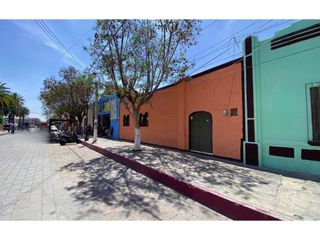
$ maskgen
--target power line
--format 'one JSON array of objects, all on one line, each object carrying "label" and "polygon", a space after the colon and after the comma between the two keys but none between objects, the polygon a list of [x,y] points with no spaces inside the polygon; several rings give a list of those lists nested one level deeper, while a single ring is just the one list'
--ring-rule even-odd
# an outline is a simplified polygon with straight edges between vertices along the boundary
[{"label": "power line", "polygon": [[232,37],[241,32],[247,29],[257,23],[256,21],[254,22],[250,24],[249,24],[243,28],[234,33],[226,38],[225,38],[217,43],[216,43],[212,45],[206,49],[202,51],[199,53],[198,53],[191,57],[191,59],[205,52],[221,43],[225,41],[230,39],[230,37]]},{"label": "power line", "polygon": [[[276,24],[273,25],[265,28],[262,27],[264,27],[268,24],[274,20],[270,20],[260,26],[254,31],[250,32],[252,33],[247,33],[240,35],[236,37],[238,40],[237,42],[243,41],[243,36],[248,36],[248,35],[260,33],[278,26],[282,25],[291,21],[292,20],[287,20],[287,21]],[[208,56],[218,51],[222,48],[228,47],[229,43],[228,41],[227,43],[226,41],[230,39],[225,39],[216,44],[218,44],[224,42],[226,42],[224,45],[220,46],[206,54],[207,55],[201,56],[201,54],[207,51],[208,49],[202,52],[202,53],[198,53],[198,55],[200,54],[200,56],[192,61],[196,62],[200,59],[204,57]],[[191,59],[194,58],[193,56]],[[234,34],[233,38],[235,36]],[[194,56],[196,56],[195,54]]]},{"label": "power line", "polygon": [[[196,62],[200,59],[207,56],[211,55],[213,53],[218,51],[222,48],[229,47],[230,41],[228,42],[225,41],[230,40],[231,40],[236,37],[235,36],[236,34],[248,28],[257,22],[253,22],[255,23],[250,24],[241,30],[238,31],[232,35],[232,38],[226,38],[223,40],[217,43],[218,44],[223,43],[221,42],[226,42],[225,44],[221,46],[216,48],[212,51],[203,56],[201,56],[201,54],[205,52],[209,49],[213,47],[215,45],[213,45],[209,48],[202,52],[195,55],[193,56],[199,55],[200,53],[200,56],[192,61]],[[260,29],[267,24],[273,20],[269,20],[268,22],[261,25],[258,29],[258,30]],[[238,37],[239,40],[237,41],[239,42],[243,40],[242,38]],[[248,35],[248,33],[247,33],[243,35]],[[256,29],[255,33],[257,31]]]},{"label": "power line", "polygon": [[76,62],[80,67],[84,68],[83,66],[78,60],[65,46],[56,35],[50,28],[46,23],[44,20],[40,20],[40,23],[41,21],[47,30],[48,28],[48,30],[54,37],[63,48]]},{"label": "power line", "polygon": [[191,75],[198,70],[204,67],[210,63],[214,60],[221,56],[223,54],[227,52],[227,50],[228,52],[230,48],[227,49],[219,54],[217,55],[209,61],[204,64],[196,69],[191,73],[189,74]]},{"label": "power line", "polygon": [[[243,66],[244,69],[249,69],[255,66],[257,66],[269,63],[281,59],[298,54],[300,53],[309,51],[320,48],[320,45],[318,45],[316,46],[298,51],[294,52],[290,54],[285,55],[261,62],[256,64],[252,64],[252,66]],[[229,66],[232,66],[241,62],[243,58],[253,55],[254,51],[255,51],[270,42],[266,41],[264,44],[260,45],[255,48],[253,48],[251,53],[245,55],[240,59],[236,61]],[[230,68],[224,68],[218,72],[218,75],[220,75],[229,69]],[[207,76],[209,77],[202,78],[201,81],[207,80],[207,79],[211,78],[211,76]],[[236,70],[231,70],[228,74],[232,73]],[[225,74],[221,75],[223,76],[227,74]]]},{"label": "power line", "polygon": [[218,21],[216,20],[213,21],[213,22],[209,24],[205,27],[201,30],[203,31],[212,26]]},{"label": "power line", "polygon": [[[90,31],[92,30],[90,26],[90,29],[89,29],[74,42],[72,43],[70,48],[68,49],[70,50],[76,46],[80,41],[81,40],[86,36],[87,36]],[[58,59],[57,60],[53,65],[55,65],[60,61],[61,61],[64,56],[63,56]]]},{"label": "power line", "polygon": [[216,52],[217,52],[222,49],[226,48],[230,48],[230,43],[229,42],[225,43],[225,44],[221,46],[206,54],[207,55],[200,56],[197,58],[193,60],[193,62],[197,62],[198,60],[208,56]]},{"label": "power line", "polygon": [[[257,30],[251,33],[251,35],[264,32],[264,31],[280,26],[285,24],[291,21],[295,21],[293,20],[284,20],[286,21],[282,22],[266,27],[259,30]],[[239,35],[238,38],[240,38],[244,36],[248,36],[248,34],[241,34],[243,35]],[[263,24],[266,25],[268,24]]]},{"label": "power line", "polygon": [[[291,20],[288,20],[279,24],[277,24],[270,26],[266,28],[262,28],[274,20],[269,20],[269,21],[261,25],[258,29],[251,33],[252,34],[260,33],[272,28],[282,25],[289,22]],[[196,62],[201,58],[205,57],[212,54],[213,53],[218,51],[222,48],[216,48],[216,49],[210,52],[202,57],[198,57],[195,61]],[[237,45],[240,51],[240,52],[239,52],[235,54],[238,55],[241,51],[240,46],[239,48],[238,42],[243,41],[242,36],[246,36],[249,34],[243,34],[245,35],[240,35],[238,38]],[[226,46],[227,46],[227,48],[229,43],[227,43],[220,47],[224,48]],[[197,68],[197,70],[201,69],[201,67],[199,68]],[[221,60],[217,61],[214,62],[220,62]],[[229,59],[230,57],[226,58],[224,59]],[[211,60],[208,61],[211,62]],[[206,63],[205,65],[207,65]],[[235,40],[235,37],[234,38]],[[230,50],[230,47],[229,48]],[[214,58],[215,60],[215,57]]]},{"label": "power line", "polygon": [[76,58],[65,46],[56,35],[50,28],[43,20],[35,20],[35,21],[48,38],[61,50],[63,51],[65,55],[69,55],[80,67],[84,68],[83,66]]}]

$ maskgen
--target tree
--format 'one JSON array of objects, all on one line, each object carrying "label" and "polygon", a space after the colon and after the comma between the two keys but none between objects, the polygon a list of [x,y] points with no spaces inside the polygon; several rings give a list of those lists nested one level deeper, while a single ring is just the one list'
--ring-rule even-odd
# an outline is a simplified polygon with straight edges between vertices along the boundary
[{"label": "tree", "polygon": [[18,109],[17,113],[17,117],[18,115],[20,119],[19,120],[19,124],[20,128],[24,128],[25,124],[25,116],[29,115],[30,112],[28,108],[24,106],[20,106]]},{"label": "tree", "polygon": [[96,24],[94,40],[88,48],[86,48],[95,59],[94,64],[99,73],[107,76],[109,84],[124,104],[133,117],[135,130],[134,150],[140,150],[141,135],[138,116],[142,105],[148,102],[160,85],[178,80],[184,77],[186,72],[191,66],[190,62],[186,59],[185,55],[187,48],[195,44],[200,30],[199,25],[199,21],[193,20],[98,20]]},{"label": "tree", "polygon": [[9,97],[10,99],[10,103],[3,108],[4,109],[3,111],[5,115],[9,115],[9,122],[14,123],[14,119],[18,112],[19,112],[19,108],[24,105],[24,99],[20,94],[13,92],[14,93],[10,93]]},{"label": "tree", "polygon": [[12,99],[10,97],[10,92],[8,87],[6,87],[6,84],[0,82],[0,109],[2,113],[3,109],[3,108],[9,105],[10,105]]},{"label": "tree", "polygon": [[67,68],[61,68],[59,74],[60,79],[58,80],[53,76],[48,78],[44,80],[43,84],[43,88],[41,89],[40,98],[43,103],[44,107],[43,108],[46,113],[52,113],[58,117],[70,119],[78,125],[81,125],[82,122],[87,110],[89,102],[92,97],[93,93],[93,80],[92,76],[88,75],[81,75],[75,68],[71,66]]}]

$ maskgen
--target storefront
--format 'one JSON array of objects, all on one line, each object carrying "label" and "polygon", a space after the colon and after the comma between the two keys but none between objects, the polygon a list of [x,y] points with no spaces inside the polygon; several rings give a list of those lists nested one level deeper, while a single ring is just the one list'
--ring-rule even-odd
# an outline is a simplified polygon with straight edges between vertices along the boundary
[{"label": "storefront", "polygon": [[118,139],[119,137],[119,104],[120,100],[114,95],[110,95],[102,97],[99,100],[98,125],[98,135],[104,137],[109,137],[113,139]]}]

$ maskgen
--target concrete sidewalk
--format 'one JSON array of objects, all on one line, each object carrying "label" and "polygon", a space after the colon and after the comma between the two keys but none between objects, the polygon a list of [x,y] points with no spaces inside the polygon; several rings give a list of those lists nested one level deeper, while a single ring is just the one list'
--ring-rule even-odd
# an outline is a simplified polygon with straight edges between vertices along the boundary
[{"label": "concrete sidewalk", "polygon": [[0,136],[5,135],[10,133],[7,131],[0,130]]},{"label": "concrete sidewalk", "polygon": [[[245,167],[240,164],[201,155],[177,151],[169,149],[142,145],[143,152],[132,152],[133,143],[122,141],[117,141],[100,138],[95,145],[126,157],[163,172],[183,181],[220,193],[227,198],[253,207],[260,208],[279,216],[286,220],[320,220],[320,178],[314,177],[310,180],[302,179],[284,172],[280,172],[273,173],[259,169]],[[91,143],[93,139],[91,138],[87,143]]]}]

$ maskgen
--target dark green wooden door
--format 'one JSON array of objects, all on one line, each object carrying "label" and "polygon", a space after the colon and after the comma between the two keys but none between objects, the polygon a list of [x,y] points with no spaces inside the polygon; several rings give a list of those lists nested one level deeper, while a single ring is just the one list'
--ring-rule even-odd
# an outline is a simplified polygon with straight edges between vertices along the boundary
[{"label": "dark green wooden door", "polygon": [[206,112],[195,112],[190,115],[189,120],[189,149],[191,150],[209,153],[212,153],[212,117],[210,113]]}]

